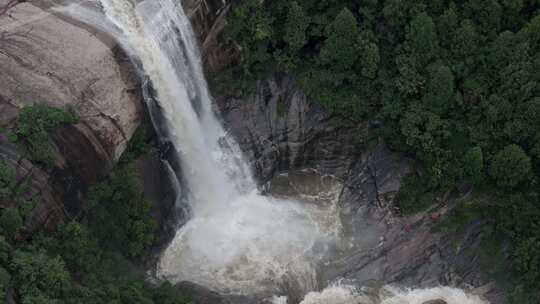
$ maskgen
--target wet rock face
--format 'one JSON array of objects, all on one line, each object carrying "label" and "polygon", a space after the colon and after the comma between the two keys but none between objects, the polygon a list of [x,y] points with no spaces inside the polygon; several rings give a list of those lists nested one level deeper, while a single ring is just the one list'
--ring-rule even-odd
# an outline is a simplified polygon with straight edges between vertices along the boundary
[{"label": "wet rock face", "polygon": [[199,39],[203,63],[207,74],[211,75],[217,73],[232,63],[239,61],[240,55],[235,46],[220,39],[227,22],[226,18],[231,8],[231,0],[183,0],[182,3],[187,15],[190,17],[195,32]]},{"label": "wet rock face", "polygon": [[217,102],[228,130],[233,134],[254,169],[256,175],[260,181],[268,181],[276,172],[299,168],[312,167],[323,173],[330,173],[339,176],[345,175],[354,158],[354,151],[353,140],[356,129],[338,127],[332,124],[330,115],[317,105],[309,102],[303,92],[297,88],[291,78],[285,77],[280,79],[274,78],[260,83],[255,94],[244,99],[228,98],[218,98]]},{"label": "wet rock face", "polygon": [[[322,280],[331,281],[338,277],[350,280],[361,286],[374,282],[409,287],[418,287],[453,286],[469,290],[473,287],[483,286],[472,291],[487,297],[493,303],[505,303],[503,291],[484,276],[478,262],[481,243],[483,222],[479,221],[469,224],[461,233],[436,233],[432,229],[435,223],[431,213],[427,211],[410,216],[397,216],[394,199],[401,186],[401,179],[411,172],[411,161],[402,155],[391,151],[382,144],[368,151],[355,163],[344,183],[344,190],[340,198],[341,214],[345,237],[350,247],[343,249],[344,258],[329,266]],[[438,210],[440,217],[444,217],[447,212],[456,205],[454,200],[450,199],[447,206]]]}]

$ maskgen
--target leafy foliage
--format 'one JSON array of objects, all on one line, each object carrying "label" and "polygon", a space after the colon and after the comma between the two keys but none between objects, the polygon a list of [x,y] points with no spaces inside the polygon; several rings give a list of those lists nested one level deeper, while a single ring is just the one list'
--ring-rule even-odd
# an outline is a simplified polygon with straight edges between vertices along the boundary
[{"label": "leafy foliage", "polygon": [[350,10],[345,7],[336,17],[336,18],[327,28],[328,37],[325,42],[320,54],[323,62],[337,65],[340,69],[350,69],[357,59],[358,54],[357,41],[359,37],[359,31],[356,19]]},{"label": "leafy foliage", "polygon": [[490,172],[491,176],[496,180],[497,184],[503,187],[513,187],[526,180],[527,180],[531,171],[531,163],[530,159],[520,146],[514,145],[509,145],[495,155],[491,163]]},{"label": "leafy foliage", "polygon": [[11,266],[12,272],[14,275],[14,280],[22,297],[22,303],[37,303],[45,301],[51,301],[61,298],[70,281],[69,273],[66,271],[64,261],[58,256],[50,258],[44,250],[31,251],[31,250],[20,249],[15,251]]},{"label": "leafy foliage", "polygon": [[126,164],[131,162],[135,160],[142,155],[148,152],[150,148],[149,139],[149,135],[147,130],[148,126],[143,124],[139,127],[133,135],[128,144],[128,146],[122,155],[120,161],[121,164]]},{"label": "leafy foliage", "polygon": [[30,159],[35,162],[50,166],[54,161],[52,152],[49,143],[49,138],[48,133],[58,127],[64,124],[72,124],[77,122],[77,119],[72,115],[61,109],[39,104],[28,106],[22,109],[20,113],[17,128],[15,133],[18,141],[23,141],[27,149]]},{"label": "leafy foliage", "polygon": [[285,40],[287,43],[291,54],[294,55],[306,44],[307,40],[306,36],[306,32],[308,24],[308,21],[303,11],[303,8],[295,1],[290,2],[286,21]]},{"label": "leafy foliage", "polygon": [[2,232],[7,235],[13,237],[19,230],[23,226],[23,221],[18,209],[16,208],[7,208],[2,211],[0,218],[0,227],[2,228]]},{"label": "leafy foliage", "polygon": [[142,255],[145,248],[152,244],[154,237],[153,233],[155,226],[153,220],[148,217],[150,206],[138,189],[135,170],[132,166],[127,165],[116,169],[107,181],[101,183],[92,189],[89,195],[91,204],[90,221],[96,224],[91,226],[93,231],[99,239],[105,240],[106,245],[119,249],[129,256],[134,257]]}]

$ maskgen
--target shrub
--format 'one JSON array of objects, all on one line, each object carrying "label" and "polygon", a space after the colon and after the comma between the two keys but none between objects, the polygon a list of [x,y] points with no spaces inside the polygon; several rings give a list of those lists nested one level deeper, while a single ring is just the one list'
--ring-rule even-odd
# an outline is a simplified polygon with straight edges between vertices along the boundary
[{"label": "shrub", "polygon": [[540,241],[536,238],[529,238],[519,243],[517,247],[516,251],[518,270],[522,273],[522,277],[529,286],[534,287],[540,287]]},{"label": "shrub", "polygon": [[90,234],[87,227],[76,222],[71,222],[60,227],[59,231],[60,241],[58,242],[59,246],[59,250],[63,258],[71,268],[85,272],[91,272],[97,265],[101,254],[96,241]]},{"label": "shrub", "polygon": [[66,270],[64,261],[58,256],[53,258],[49,257],[44,250],[27,251],[20,249],[15,252],[11,265],[11,269],[14,276],[14,283],[22,298],[24,303],[45,303],[44,299],[57,299],[61,298],[63,293],[69,285],[70,278],[69,274]]},{"label": "shrub", "polygon": [[190,299],[185,295],[181,293],[172,285],[168,282],[165,282],[158,287],[154,292],[153,298],[155,303],[164,304],[186,304],[191,303]]},{"label": "shrub", "polygon": [[0,236],[0,264],[6,266],[8,265],[9,260],[9,256],[11,248],[11,247],[8,242],[7,242],[3,236]]},{"label": "shrub", "polygon": [[9,286],[11,280],[11,276],[7,270],[3,267],[0,267],[0,299],[4,299],[6,295],[5,294]]},{"label": "shrub", "polygon": [[294,54],[300,50],[307,42],[306,31],[308,25],[308,21],[303,11],[303,9],[296,1],[292,1],[289,5],[288,13],[287,17],[286,26],[285,42],[288,44],[290,52]]},{"label": "shrub", "polygon": [[91,227],[101,241],[119,249],[129,256],[134,257],[142,255],[145,248],[149,246],[153,243],[154,237],[153,232],[156,225],[149,215],[150,207],[150,203],[144,199],[138,188],[136,177],[136,173],[133,167],[128,166],[118,168],[114,171],[109,180],[99,184],[91,190],[89,196],[92,207],[90,214]]},{"label": "shrub", "polygon": [[5,208],[0,217],[0,226],[6,235],[14,237],[15,235],[23,225],[23,220],[19,213],[18,208]]},{"label": "shrub", "polygon": [[135,160],[142,155],[148,152],[150,148],[150,144],[148,142],[147,126],[143,124],[136,130],[128,144],[127,148],[122,155],[120,161],[121,164],[126,164],[131,162]]},{"label": "shrub", "polygon": [[328,37],[321,51],[321,58],[328,63],[337,64],[340,69],[350,69],[358,58],[358,49],[357,44],[360,32],[359,31],[356,19],[350,10],[346,8],[344,8],[327,28]]},{"label": "shrub", "polygon": [[467,178],[475,184],[480,184],[484,179],[484,161],[482,149],[479,147],[475,147],[470,149],[469,149],[465,155],[463,160],[464,170],[465,177]]},{"label": "shrub", "polygon": [[16,132],[18,142],[23,139],[31,160],[46,165],[51,165],[54,161],[53,154],[49,145],[49,137],[48,133],[57,127],[66,124],[72,124],[77,122],[77,119],[72,115],[61,109],[56,108],[44,105],[36,104],[37,105],[28,106],[22,109],[19,116]]},{"label": "shrub", "polygon": [[14,189],[16,186],[16,182],[15,173],[13,169],[5,164],[4,162],[0,161],[0,198],[8,198],[12,196],[14,191]]}]

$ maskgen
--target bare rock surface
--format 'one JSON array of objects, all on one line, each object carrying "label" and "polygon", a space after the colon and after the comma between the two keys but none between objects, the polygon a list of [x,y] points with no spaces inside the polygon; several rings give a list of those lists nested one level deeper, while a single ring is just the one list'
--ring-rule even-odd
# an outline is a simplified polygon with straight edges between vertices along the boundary
[{"label": "bare rock surface", "polygon": [[227,98],[221,98],[217,100],[227,129],[234,135],[247,158],[252,162],[255,174],[261,181],[267,181],[277,172],[296,168],[309,167],[317,169],[323,173],[330,173],[340,176],[345,175],[353,161],[354,153],[353,137],[355,130],[334,126],[331,122],[331,116],[318,106],[308,101],[302,91],[297,88],[291,78],[285,77],[281,79],[275,78],[260,83],[255,94],[245,99]]},{"label": "bare rock surface", "polygon": [[65,109],[79,118],[79,124],[59,128],[52,136],[52,145],[57,161],[53,169],[42,169],[27,161],[17,147],[9,143],[6,134],[0,135],[0,157],[12,166],[20,176],[32,176],[31,193],[39,194],[40,200],[25,222],[27,235],[41,228],[51,228],[67,214],[79,208],[78,203],[85,188],[106,175],[118,159],[144,116],[143,108],[139,96],[138,81],[131,67],[115,44],[91,31],[68,19],[52,13],[46,8],[50,1],[38,1],[37,6],[27,2],[17,5],[0,18],[0,81],[2,88],[0,95],[0,127],[12,128],[22,107],[34,104],[44,104]]}]

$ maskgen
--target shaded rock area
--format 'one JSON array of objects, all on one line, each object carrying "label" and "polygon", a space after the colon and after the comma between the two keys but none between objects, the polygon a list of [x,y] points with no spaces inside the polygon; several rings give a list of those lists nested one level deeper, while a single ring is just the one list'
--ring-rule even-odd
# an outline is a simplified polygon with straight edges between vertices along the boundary
[{"label": "shaded rock area", "polygon": [[160,157],[160,152],[154,148],[152,150],[135,161],[135,167],[138,174],[140,188],[144,194],[146,199],[151,203],[151,216],[158,225],[152,250],[151,258],[145,260],[147,268],[151,268],[156,262],[160,253],[164,250],[174,235],[178,227],[179,223],[185,222],[182,211],[177,209],[176,201],[179,189],[177,189],[173,179],[172,179],[170,170],[165,162]]},{"label": "shaded rock area", "polygon": [[231,7],[231,0],[182,0],[183,6],[192,23],[195,32],[198,36],[200,43],[203,63],[206,71],[209,75],[217,73],[224,68],[235,62],[239,62],[240,58],[240,54],[236,46],[221,39],[221,35],[227,23],[227,17]]},{"label": "shaded rock area", "polygon": [[223,116],[226,128],[234,135],[249,161],[251,161],[254,172],[260,181],[268,181],[277,172],[296,168],[311,167],[316,169],[323,173],[330,173],[343,177],[347,172],[354,158],[355,150],[353,142],[354,135],[360,133],[363,126],[355,128],[347,128],[339,127],[332,123],[332,117],[319,106],[309,102],[303,92],[297,88],[293,79],[286,77],[275,77],[259,83],[256,93],[246,99],[228,98],[218,98],[217,102]]}]

